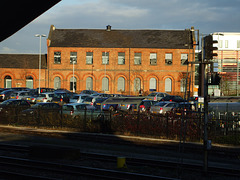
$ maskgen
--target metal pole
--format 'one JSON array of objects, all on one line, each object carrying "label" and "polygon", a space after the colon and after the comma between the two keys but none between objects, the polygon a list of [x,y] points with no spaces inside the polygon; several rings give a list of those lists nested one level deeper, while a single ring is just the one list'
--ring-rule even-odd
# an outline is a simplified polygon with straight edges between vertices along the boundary
[{"label": "metal pole", "polygon": [[73,93],[75,93],[75,86],[74,81],[75,83],[74,78],[74,68],[75,60],[73,60]]},{"label": "metal pole", "polygon": [[40,86],[41,72],[41,35],[39,36],[40,40],[39,53],[39,88],[38,92],[40,95],[41,90],[40,92]]}]

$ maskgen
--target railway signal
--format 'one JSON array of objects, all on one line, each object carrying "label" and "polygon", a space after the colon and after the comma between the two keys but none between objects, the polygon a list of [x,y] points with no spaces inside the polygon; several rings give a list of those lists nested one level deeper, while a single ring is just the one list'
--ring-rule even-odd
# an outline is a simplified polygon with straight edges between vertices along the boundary
[{"label": "railway signal", "polygon": [[213,52],[214,50],[218,50],[218,47],[217,47],[213,45],[219,42],[215,40],[213,40],[213,36],[211,35],[207,35],[209,36],[204,37],[204,51],[205,55],[204,53],[205,56],[204,56],[206,60],[212,60],[214,56],[218,56],[218,54]]}]

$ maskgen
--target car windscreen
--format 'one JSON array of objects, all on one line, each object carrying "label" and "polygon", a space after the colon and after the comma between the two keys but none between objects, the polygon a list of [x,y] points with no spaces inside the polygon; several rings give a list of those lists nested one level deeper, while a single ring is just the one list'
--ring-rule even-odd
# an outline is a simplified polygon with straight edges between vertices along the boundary
[{"label": "car windscreen", "polygon": [[153,106],[163,106],[167,104],[166,102],[160,102],[158,103],[157,103]]},{"label": "car windscreen", "polygon": [[39,94],[38,98],[39,97],[45,97],[45,94]]},{"label": "car windscreen", "polygon": [[156,96],[156,93],[152,93],[147,96],[152,96],[152,97]]},{"label": "car windscreen", "polygon": [[63,110],[68,111],[72,111],[73,110],[73,106],[68,105],[64,105],[63,108]]}]

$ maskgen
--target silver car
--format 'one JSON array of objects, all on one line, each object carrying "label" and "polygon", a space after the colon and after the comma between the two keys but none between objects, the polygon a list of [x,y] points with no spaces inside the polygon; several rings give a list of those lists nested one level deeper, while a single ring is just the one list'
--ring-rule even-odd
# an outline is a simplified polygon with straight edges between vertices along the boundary
[{"label": "silver car", "polygon": [[146,95],[146,99],[150,100],[159,101],[163,98],[167,96],[169,96],[169,94],[161,92],[156,92],[152,93],[147,96]]},{"label": "silver car", "polygon": [[51,102],[54,95],[55,94],[51,92],[47,92],[45,93],[40,93],[36,99],[36,103],[43,102]]},{"label": "silver car", "polygon": [[70,97],[70,103],[81,103],[88,97],[90,96],[86,94],[78,94],[74,95],[71,99]]},{"label": "silver car", "polygon": [[178,107],[178,103],[170,101],[161,101],[163,102],[159,102],[152,106],[151,105],[150,112],[150,113],[155,114],[160,114],[164,115],[168,112],[172,110],[177,107]]},{"label": "silver car", "polygon": [[15,92],[10,95],[10,99],[27,99],[25,98],[30,97],[30,92],[28,91],[18,91],[16,92]]}]

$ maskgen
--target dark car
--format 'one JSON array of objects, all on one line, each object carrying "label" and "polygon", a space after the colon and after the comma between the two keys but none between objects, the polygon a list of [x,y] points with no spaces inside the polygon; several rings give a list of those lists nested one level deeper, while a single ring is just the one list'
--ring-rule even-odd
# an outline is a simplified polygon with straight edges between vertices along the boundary
[{"label": "dark car", "polygon": [[44,114],[46,115],[50,113],[59,114],[60,114],[61,106],[59,104],[50,102],[41,102],[39,103],[38,103],[27,109],[22,111],[21,115],[24,116],[29,116],[27,115],[38,117],[40,115],[44,115]]},{"label": "dark car", "polygon": [[98,109],[101,109],[101,106],[102,102],[103,102],[107,99],[109,98],[96,98],[93,104],[94,107]]},{"label": "dark car", "polygon": [[54,92],[54,95],[52,99],[52,102],[57,103],[63,105],[63,104],[68,103],[70,102],[71,94],[64,91],[56,91],[58,92]]},{"label": "dark car", "polygon": [[8,99],[10,99],[10,95],[15,92],[17,91],[11,90],[4,90],[6,91],[2,91],[0,94],[0,101],[4,101]]},{"label": "dark car", "polygon": [[187,101],[182,98],[183,97],[170,95],[168,96],[164,97],[159,101],[169,101],[178,102],[182,102]]},{"label": "dark car", "polygon": [[157,101],[151,100],[144,100],[140,103],[139,107],[139,111],[142,112],[148,112],[149,111],[151,106],[157,103]]},{"label": "dark car", "polygon": [[12,99],[10,99],[5,101],[0,104],[0,117],[4,117],[11,116],[19,115],[21,111],[27,109],[31,107],[30,103],[26,100]]},{"label": "dark car", "polygon": [[93,94],[98,93],[98,92],[91,90],[83,90],[83,92],[82,90],[80,94],[89,94],[89,95]]}]

